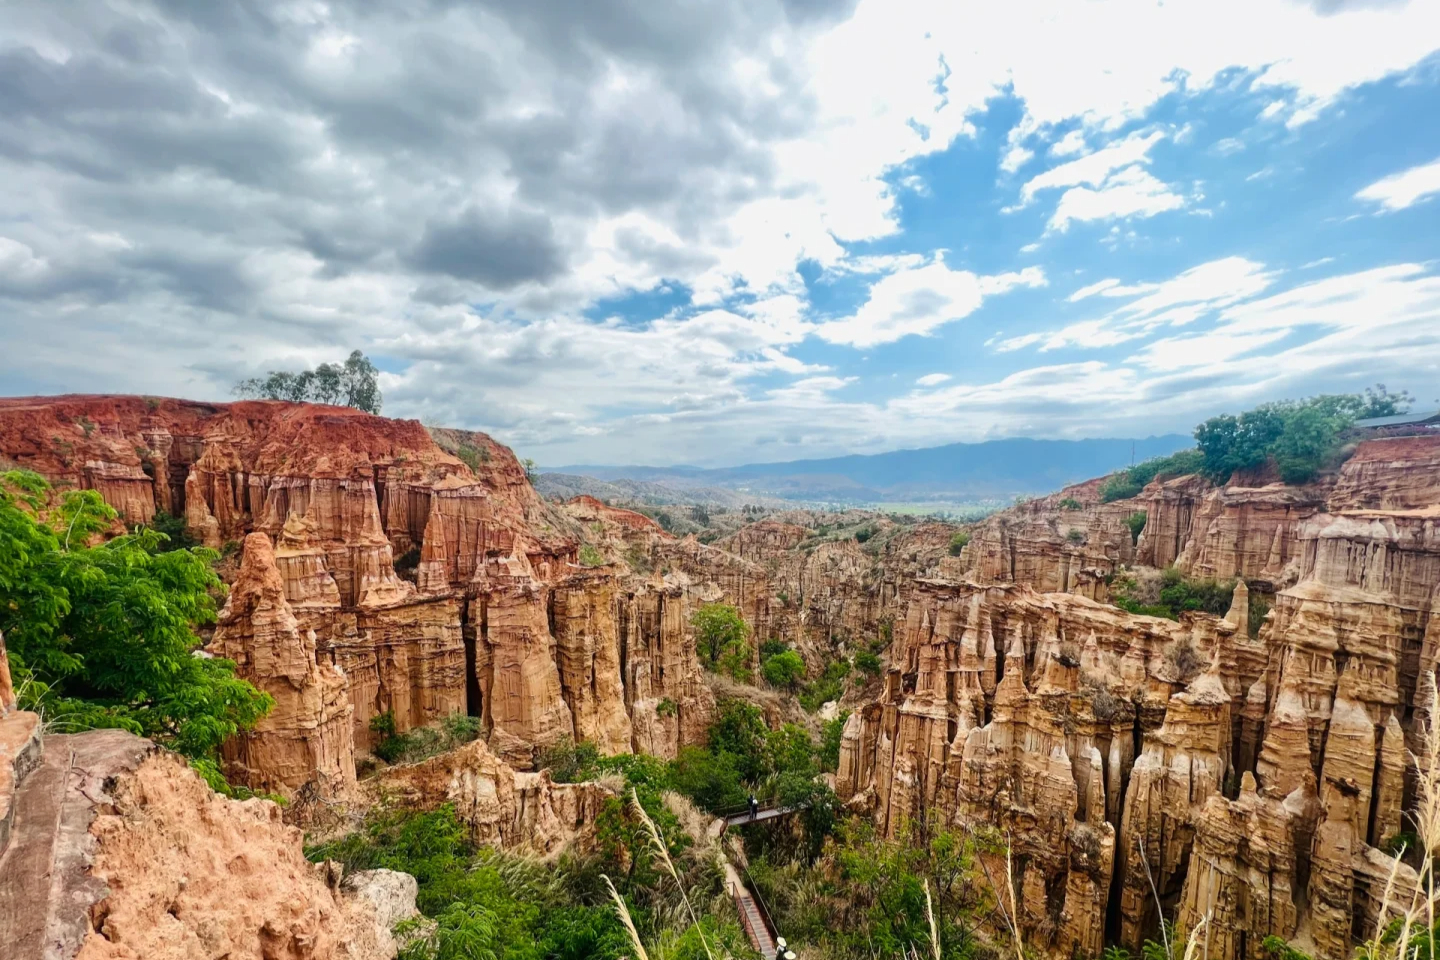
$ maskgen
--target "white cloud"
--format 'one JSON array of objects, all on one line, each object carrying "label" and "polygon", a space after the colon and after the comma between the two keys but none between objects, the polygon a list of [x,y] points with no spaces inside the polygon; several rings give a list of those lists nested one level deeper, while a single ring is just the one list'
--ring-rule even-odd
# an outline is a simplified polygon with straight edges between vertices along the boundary
[{"label": "white cloud", "polygon": [[[1035,333],[1030,333],[1002,340],[995,344],[995,352],[1004,353],[1012,352],[1037,343],[1044,339],[1045,334]],[[993,337],[986,345],[994,343]]]},{"label": "white cloud", "polygon": [[1076,302],[1101,293],[1120,284],[1119,279],[1107,278],[1081,288],[1077,290],[1068,297],[1069,302]]},{"label": "white cloud", "polygon": [[[1293,125],[1315,115],[1348,89],[1412,68],[1440,46],[1440,4],[1422,1],[1322,15],[1293,0],[1116,0],[1102,4],[861,0],[843,21],[780,15],[781,5],[693,4],[654,14],[622,41],[582,3],[559,25],[542,4],[408,5],[394,10],[340,0],[303,5],[255,0],[255,16],[217,30],[212,19],[172,15],[162,3],[92,4],[85,19],[35,0],[0,5],[0,30],[14,49],[42,56],[48,84],[69,83],[76,100],[23,114],[24,134],[45,149],[4,159],[8,235],[0,250],[8,322],[0,326],[0,373],[26,389],[104,389],[221,398],[238,375],[335,359],[337,345],[360,347],[410,369],[386,376],[387,412],[494,429],[503,440],[559,455],[685,459],[788,454],[1000,431],[1075,432],[1215,401],[1216,392],[1131,409],[1148,395],[1139,375],[1084,365],[1049,367],[995,384],[945,385],[954,403],[934,414],[839,401],[827,370],[791,355],[813,330],[795,263],[809,257],[830,271],[883,275],[854,317],[817,327],[825,339],[862,346],[933,331],[1007,288],[1044,282],[1039,269],[984,278],[912,255],[849,259],[845,244],[895,235],[898,196],[921,188],[906,165],[973,133],[972,117],[1003,90],[1024,113],[1005,149],[1018,158],[1054,138],[1046,157],[1071,160],[1028,181],[1021,199],[1056,202],[1052,224],[1151,214],[1190,203],[1187,191],[1160,182],[1148,167],[1158,130],[1106,144],[1167,96],[1193,97],[1237,75],[1274,103],[1267,116]],[[467,205],[493,202],[554,233],[555,271],[529,271],[512,286],[417,271],[397,252]],[[1118,284],[1094,296],[1137,298],[1098,325],[1029,335],[1027,345],[1084,344],[1202,319],[1259,295],[1274,278],[1256,263],[1229,300],[1223,271],[1184,298],[1154,299],[1182,278],[1144,289]],[[599,299],[655,288],[663,279],[690,287],[707,310],[696,318],[628,316],[625,323],[592,323],[581,312]],[[1427,355],[1397,321],[1375,353],[1408,370]],[[139,66],[125,69],[110,44],[131,35],[162,37]],[[1329,316],[1325,302],[1304,302],[1260,331],[1305,330],[1302,314]],[[1399,302],[1427,281],[1410,276],[1368,279]],[[806,387],[778,395],[754,384],[760,373],[802,378]],[[114,84],[78,83],[65,69],[113,70]],[[1285,354],[1323,370],[1339,347]],[[1387,305],[1335,288],[1350,311]],[[655,419],[626,435],[617,408]],[[1364,198],[1389,209],[1407,193]],[[1354,338],[1343,349],[1369,357]]]},{"label": "white cloud", "polygon": [[1063,232],[1074,222],[1119,219],[1134,217],[1146,218],[1184,206],[1186,200],[1137,164],[1124,169],[1107,178],[1099,190],[1081,186],[1069,189],[1063,194],[1046,228]]},{"label": "white cloud", "polygon": [[942,373],[933,373],[919,377],[915,382],[918,386],[927,387],[937,385],[951,379],[951,375]]},{"label": "white cloud", "polygon": [[1019,145],[1013,145],[1006,153],[1001,161],[1000,168],[1003,172],[1012,173],[1017,171],[1034,157],[1034,152]]},{"label": "white cloud", "polygon": [[1362,189],[1354,196],[1358,199],[1376,202],[1385,212],[1400,210],[1440,193],[1440,158],[1427,164],[1419,165],[1388,176]]},{"label": "white cloud", "polygon": [[1082,185],[1100,187],[1117,171],[1147,162],[1150,149],[1166,135],[1162,132],[1154,131],[1147,134],[1137,133],[1084,157],[1062,164],[1032,178],[1021,187],[1020,198],[1023,206],[1032,203],[1039,191]]},{"label": "white cloud", "polygon": [[944,324],[967,316],[979,308],[986,297],[998,295],[1016,287],[1038,287],[1046,284],[1044,272],[1038,267],[1028,267],[1021,271],[993,276],[979,276],[966,270],[951,270],[941,259],[921,267],[900,270],[881,279],[871,286],[865,303],[851,317],[821,324],[814,330],[821,339],[862,348],[894,341],[910,335],[925,335]]},{"label": "white cloud", "polygon": [[1229,156],[1241,152],[1245,149],[1245,143],[1240,139],[1231,137],[1227,137],[1218,141],[1213,145],[1212,150],[1220,156]]},{"label": "white cloud", "polygon": [[1290,331],[1282,329],[1259,333],[1228,333],[1212,332],[1204,334],[1161,339],[1150,344],[1129,359],[1152,369],[1170,371],[1203,366],[1228,361],[1285,337]]},{"label": "white cloud", "polygon": [[1085,153],[1087,148],[1084,132],[1078,129],[1071,131],[1051,146],[1049,153],[1054,157],[1072,156]]}]

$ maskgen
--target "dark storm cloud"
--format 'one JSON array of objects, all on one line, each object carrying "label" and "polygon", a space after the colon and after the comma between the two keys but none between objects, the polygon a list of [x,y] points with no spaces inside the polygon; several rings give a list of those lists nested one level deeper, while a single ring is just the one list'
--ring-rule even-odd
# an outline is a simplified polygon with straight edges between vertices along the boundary
[{"label": "dark storm cloud", "polygon": [[473,280],[495,290],[508,290],[526,281],[544,281],[552,278],[563,269],[563,256],[556,242],[552,224],[546,217],[519,212],[493,213],[470,207],[453,220],[429,223],[422,239],[410,256],[410,263],[425,272],[446,274],[455,278]]}]

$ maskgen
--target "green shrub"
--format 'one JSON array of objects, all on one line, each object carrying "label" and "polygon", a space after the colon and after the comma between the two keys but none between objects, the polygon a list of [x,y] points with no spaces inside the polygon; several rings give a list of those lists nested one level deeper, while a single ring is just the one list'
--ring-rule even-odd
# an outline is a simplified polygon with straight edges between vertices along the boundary
[{"label": "green shrub", "polygon": [[1195,473],[1201,468],[1202,460],[1200,452],[1196,450],[1185,450],[1163,457],[1152,458],[1108,477],[1100,490],[1102,501],[1107,503],[1136,496],[1151,482],[1156,479]]},{"label": "green shrub", "polygon": [[578,554],[579,565],[589,568],[605,565],[606,561],[604,557],[597,548],[592,545],[587,543],[581,545]]},{"label": "green shrub", "polygon": [[1079,529],[1072,529],[1067,532],[1066,538],[1069,543],[1078,545],[1084,543],[1087,539],[1084,531]]},{"label": "green shrub", "polygon": [[1403,413],[1413,399],[1407,392],[1389,393],[1382,384],[1361,394],[1323,395],[1296,401],[1269,403],[1237,415],[1220,415],[1197,425],[1195,435],[1202,459],[1202,472],[1215,483],[1225,483],[1234,472],[1255,469],[1273,459],[1284,483],[1306,483],[1333,461],[1340,447],[1340,435],[1357,420]]},{"label": "green shrub", "polygon": [[961,531],[952,535],[949,544],[949,552],[950,556],[960,556],[965,546],[969,543],[971,538],[969,533]]},{"label": "green shrub", "polygon": [[762,642],[757,653],[762,660],[784,652],[790,649],[789,645],[777,638],[773,637]]},{"label": "green shrub", "polygon": [[599,765],[601,757],[598,747],[590,741],[583,740],[578,743],[567,737],[557,743],[539,752],[535,759],[536,770],[549,770],[554,781],[558,783],[573,783],[595,779],[600,773]]},{"label": "green shrub", "polygon": [[853,663],[856,668],[871,676],[878,676],[882,670],[882,662],[876,653],[866,650],[861,650],[855,654]]},{"label": "green shrub", "polygon": [[829,662],[821,676],[805,686],[799,697],[800,705],[807,711],[814,712],[827,702],[839,699],[843,694],[845,680],[850,670],[850,663],[843,659]]},{"label": "green shrub", "polygon": [[118,516],[94,490],[67,491],[55,499],[47,482],[34,473],[15,471],[0,474],[0,632],[7,642],[13,678],[22,708],[41,711],[53,731],[68,732],[105,727],[126,729],[158,741],[194,759],[214,759],[222,741],[252,726],[272,708],[274,700],[234,674],[234,662],[193,655],[202,642],[195,629],[213,622],[223,587],[211,567],[218,555],[208,549],[170,549],[161,532],[147,527],[89,548],[87,541],[110,530]]},{"label": "green shrub", "polygon": [[853,538],[858,542],[863,544],[875,535],[875,528],[866,526],[856,531]]},{"label": "green shrub", "polygon": [[479,718],[460,714],[452,714],[441,720],[438,727],[418,727],[403,733],[398,732],[393,710],[371,717],[369,728],[379,736],[371,752],[387,763],[411,763],[454,749],[478,738],[482,729]]},{"label": "green shrub", "polygon": [[1157,598],[1153,593],[1146,597],[1136,596],[1136,582],[1132,576],[1120,576],[1112,586],[1112,602],[1118,607],[1131,613],[1177,620],[1183,611],[1198,611],[1222,616],[1228,612],[1235,587],[1234,580],[1219,581],[1205,578],[1187,578],[1172,566],[1161,574],[1161,586]]},{"label": "green shrub", "polygon": [[1148,519],[1148,515],[1146,511],[1135,511],[1128,515],[1125,521],[1132,537],[1132,542],[1137,544]]},{"label": "green shrub", "polygon": [[739,680],[748,679],[749,671],[748,626],[735,608],[725,604],[704,604],[691,615],[691,624],[695,632],[697,647],[702,663],[710,669],[727,674]]},{"label": "green shrub", "polygon": [[763,660],[761,666],[761,674],[770,685],[792,691],[804,677],[805,667],[803,659],[797,651],[787,649]]},{"label": "green shrub", "polygon": [[1058,505],[1060,509],[1068,511],[1077,511],[1082,509],[1082,504],[1074,498],[1067,497],[1061,500]]},{"label": "green shrub", "polygon": [[825,722],[822,728],[821,744],[819,752],[819,764],[822,772],[835,772],[838,768],[839,753],[845,725],[850,715],[849,711],[845,711],[834,719]]},{"label": "green shrub", "polygon": [[167,552],[180,549],[190,549],[201,545],[189,535],[184,517],[171,516],[163,510],[157,510],[148,527],[163,535],[166,541],[156,546],[154,552]]}]

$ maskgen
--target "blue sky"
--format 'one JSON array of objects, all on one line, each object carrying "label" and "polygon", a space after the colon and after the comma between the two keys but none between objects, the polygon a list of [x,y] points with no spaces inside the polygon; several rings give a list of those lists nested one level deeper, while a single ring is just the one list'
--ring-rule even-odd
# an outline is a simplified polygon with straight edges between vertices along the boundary
[{"label": "blue sky", "polygon": [[244,12],[93,3],[88,17],[61,17],[51,4],[19,2],[0,13],[0,176],[21,187],[0,219],[0,392],[118,391],[223,399],[236,378],[368,352],[385,372],[386,414],[487,430],[541,462],[734,464],[1004,437],[1146,436],[1272,399],[1385,384],[1440,406],[1440,19],[1440,3],[1367,0],[959,4],[913,0],[711,0],[675,7],[611,0],[569,10],[501,1],[395,9],[250,0]]}]

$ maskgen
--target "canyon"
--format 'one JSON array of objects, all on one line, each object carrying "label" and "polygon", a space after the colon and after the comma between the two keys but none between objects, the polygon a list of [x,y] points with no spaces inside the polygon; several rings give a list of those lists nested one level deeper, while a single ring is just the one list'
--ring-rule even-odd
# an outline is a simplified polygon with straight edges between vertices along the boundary
[{"label": "canyon", "polygon": [[[1218,486],[1196,476],[1160,477],[1132,499],[1104,503],[1099,479],[1021,503],[970,527],[962,550],[953,524],[868,519],[865,538],[819,534],[815,517],[770,515],[709,543],[672,536],[649,518],[582,495],[562,504],[538,497],[514,453],[484,435],[321,406],[263,401],[208,404],[158,398],[78,396],[0,400],[0,466],[34,470],[59,488],[95,489],[130,525],[179,516],[193,539],[219,551],[229,593],[205,648],[275,699],[272,712],[223,748],[230,782],[292,798],[284,816],[299,821],[335,804],[362,807],[379,791],[421,810],[452,803],[475,841],[547,857],[587,839],[610,789],[601,783],[559,784],[537,766],[546,749],[570,741],[667,758],[705,739],[718,696],[697,650],[690,615],[704,603],[733,604],[759,641],[778,638],[802,652],[811,669],[874,640],[883,644],[881,677],[849,694],[834,789],[849,809],[892,837],[923,821],[997,830],[1009,844],[1024,942],[1049,957],[1096,956],[1112,942],[1137,950],[1167,916],[1187,930],[1205,920],[1209,960],[1262,960],[1267,935],[1288,939],[1320,960],[1343,960],[1379,920],[1392,840],[1407,832],[1422,728],[1431,716],[1440,623],[1440,434],[1363,439],[1340,467],[1301,487],[1246,476]],[[216,798],[174,758],[109,731],[40,739],[0,697],[0,822],[49,760],[94,749],[119,758],[107,799],[76,821],[99,873],[133,871],[166,831],[193,829],[221,849],[240,834],[272,847],[311,910],[291,926],[321,944],[339,924],[371,930],[373,909],[299,862],[299,834],[265,801]],[[1228,613],[1182,612],[1176,620],[1128,613],[1112,604],[1120,577],[1144,567],[1235,583]],[[356,778],[384,717],[402,734],[458,715],[476,718],[482,738],[438,757]],[[341,939],[313,956],[371,956],[384,945]],[[112,894],[106,950],[125,938],[126,900]],[[121,824],[149,816],[156,834],[117,840]],[[233,923],[277,930],[275,918],[255,915]],[[58,875],[82,877],[78,859]]]}]

